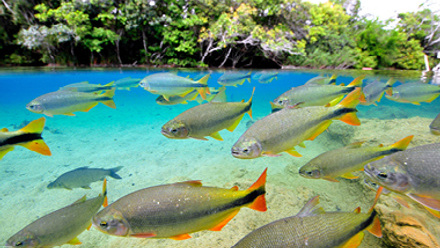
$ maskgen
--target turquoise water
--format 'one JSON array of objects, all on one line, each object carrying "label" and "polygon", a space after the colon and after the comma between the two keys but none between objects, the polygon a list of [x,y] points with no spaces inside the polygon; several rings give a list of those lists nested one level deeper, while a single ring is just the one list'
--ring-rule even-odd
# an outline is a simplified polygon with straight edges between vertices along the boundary
[{"label": "turquoise water", "polygon": [[[209,137],[209,141],[167,139],[160,132],[162,125],[184,111],[199,104],[194,102],[184,105],[162,106],[155,103],[156,96],[139,87],[129,90],[117,90],[114,99],[117,109],[112,109],[101,104],[86,112],[75,112],[75,116],[58,115],[46,118],[46,129],[43,133],[44,140],[51,149],[52,156],[44,156],[18,146],[0,161],[0,221],[3,229],[0,235],[0,244],[28,224],[40,217],[74,202],[85,194],[89,197],[96,197],[101,191],[101,182],[92,183],[91,190],[76,188],[72,190],[45,188],[48,184],[64,173],[79,167],[108,168],[123,166],[119,174],[123,180],[109,179],[108,188],[109,203],[135,190],[163,184],[188,180],[202,180],[205,186],[228,188],[237,185],[242,189],[248,188],[258,177],[264,169],[268,166],[267,193],[268,212],[262,213],[245,208],[220,232],[203,231],[192,234],[193,238],[183,241],[113,237],[102,233],[93,228],[78,237],[83,243],[80,247],[137,247],[142,245],[154,247],[229,247],[255,228],[283,217],[294,215],[314,195],[321,194],[321,205],[328,211],[351,211],[359,205],[366,211],[371,205],[375,193],[363,187],[361,179],[334,183],[321,180],[307,180],[297,175],[297,168],[321,153],[362,139],[374,145],[382,143],[388,145],[410,134],[416,134],[414,141],[417,145],[440,140],[429,133],[428,123],[440,112],[440,99],[419,105],[392,102],[384,97],[378,106],[358,106],[358,116],[363,124],[358,129],[336,121],[327,132],[322,134],[314,141],[306,141],[306,149],[298,148],[303,157],[297,158],[284,154],[279,157],[266,157],[249,160],[239,160],[231,156],[230,148],[245,130],[250,118],[246,114],[235,132],[220,131],[223,143]],[[128,77],[141,78],[162,71],[158,70],[128,70],[5,70],[0,72],[0,128],[17,130],[22,122],[41,118],[41,114],[32,113],[25,108],[26,104],[40,95],[57,90],[64,85],[85,81],[95,84],[106,84],[112,81]],[[260,84],[253,80],[237,87],[227,87],[228,101],[248,101],[255,86],[252,109],[254,121],[271,113],[269,102],[292,87],[302,85],[308,80],[321,74],[331,75],[334,71],[313,71],[285,70],[279,72],[277,79],[267,84]],[[363,72],[336,71],[339,76],[336,82],[347,84]],[[225,71],[210,71],[209,87],[219,87],[217,80]],[[367,233],[362,248],[383,244]],[[200,77],[200,71],[179,71],[178,75],[194,78]],[[364,81],[368,82],[378,77],[385,82],[391,75],[369,74]],[[408,78],[403,74],[393,75],[401,82],[416,81],[417,77]]]}]

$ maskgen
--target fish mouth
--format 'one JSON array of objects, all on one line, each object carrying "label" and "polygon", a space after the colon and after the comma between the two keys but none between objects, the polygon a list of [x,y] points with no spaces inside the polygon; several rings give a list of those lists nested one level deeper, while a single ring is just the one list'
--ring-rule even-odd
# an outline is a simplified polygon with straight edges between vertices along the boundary
[{"label": "fish mouth", "polygon": [[167,131],[167,130],[162,129],[161,132],[161,134],[165,136],[166,137],[171,138],[174,137],[170,135]]}]

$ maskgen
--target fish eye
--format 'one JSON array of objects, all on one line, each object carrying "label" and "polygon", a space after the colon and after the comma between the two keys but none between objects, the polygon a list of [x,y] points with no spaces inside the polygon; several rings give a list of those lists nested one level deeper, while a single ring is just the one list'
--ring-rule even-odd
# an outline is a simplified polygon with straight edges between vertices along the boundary
[{"label": "fish eye", "polygon": [[387,177],[387,173],[383,172],[382,172],[377,175],[380,179],[386,179]]},{"label": "fish eye", "polygon": [[35,109],[36,106],[34,105],[30,105],[29,108],[31,109]]},{"label": "fish eye", "polygon": [[244,153],[248,153],[250,151],[248,149],[244,149],[243,151]]},{"label": "fish eye", "polygon": [[176,134],[178,130],[177,129],[173,129],[172,128],[171,133]]},{"label": "fish eye", "polygon": [[283,100],[279,100],[278,103],[279,104],[283,104],[284,101]]},{"label": "fish eye", "polygon": [[108,225],[109,224],[105,221],[101,221],[100,224],[101,227],[107,227]]}]

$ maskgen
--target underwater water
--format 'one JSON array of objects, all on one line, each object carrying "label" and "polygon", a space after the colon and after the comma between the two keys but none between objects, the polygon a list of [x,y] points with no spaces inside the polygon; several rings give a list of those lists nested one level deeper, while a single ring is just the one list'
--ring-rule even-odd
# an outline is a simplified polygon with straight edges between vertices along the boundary
[{"label": "underwater water", "polygon": [[[106,178],[109,204],[126,195],[140,189],[160,185],[191,180],[201,180],[204,186],[227,188],[237,186],[241,189],[248,189],[267,167],[266,199],[268,211],[260,212],[245,207],[220,231],[201,231],[190,234],[193,238],[184,240],[128,238],[107,235],[93,228],[80,234],[77,238],[83,243],[77,247],[231,247],[248,233],[265,224],[286,217],[296,215],[310,198],[320,194],[320,205],[327,211],[341,211],[350,212],[360,206],[364,213],[372,206],[375,193],[363,185],[363,173],[359,171],[360,178],[351,180],[341,178],[340,183],[302,178],[297,172],[300,167],[323,152],[342,147],[354,142],[364,141],[369,145],[389,145],[409,135],[416,135],[409,147],[440,141],[440,137],[430,134],[429,125],[440,111],[440,99],[418,105],[394,102],[384,97],[378,105],[358,106],[358,116],[363,124],[354,127],[336,120],[325,133],[321,133],[314,141],[305,141],[306,148],[296,148],[302,157],[294,157],[284,153],[277,157],[263,157],[245,160],[234,158],[231,154],[231,147],[253,122],[247,113],[233,133],[226,130],[219,131],[225,141],[219,141],[209,137],[207,141],[192,139],[175,140],[167,138],[160,133],[162,125],[184,111],[199,104],[195,101],[184,104],[165,106],[156,104],[155,100],[158,96],[137,87],[130,90],[116,90],[114,98],[116,110],[100,104],[86,112],[74,112],[75,116],[56,115],[52,117],[46,117],[46,127],[42,135],[51,152],[52,156],[43,156],[18,145],[0,160],[0,223],[2,227],[0,234],[0,245],[4,244],[10,237],[30,223],[51,212],[71,204],[85,195],[90,198],[95,197],[102,191],[102,181],[91,183],[91,189],[75,188],[71,190],[60,188],[48,189],[47,185],[64,173],[81,167],[106,168],[122,167],[118,173],[123,179]],[[29,112],[25,105],[37,97],[69,84],[85,81],[95,84],[104,84],[127,77],[140,78],[163,71],[143,69],[101,70],[60,70],[0,70],[0,127],[13,131],[20,129],[24,121],[35,120],[45,115]],[[281,70],[271,83],[261,84],[252,79],[237,87],[227,86],[226,93],[228,101],[248,101],[255,86],[252,108],[253,119],[258,120],[271,113],[270,102],[292,87],[302,85],[308,80],[321,74],[338,74],[337,83],[349,84],[355,77],[367,73],[364,83],[377,78],[386,82],[392,75],[398,82],[418,81],[417,76],[402,74],[391,75],[378,72],[317,71]],[[201,78],[201,74],[211,73],[208,83],[209,87],[221,87],[216,81],[225,71],[178,71],[178,75],[185,77]],[[386,247],[382,240],[367,233],[360,247]],[[439,223],[434,217],[425,226],[438,240],[440,233],[433,225]],[[409,212],[423,210],[412,208]]]}]

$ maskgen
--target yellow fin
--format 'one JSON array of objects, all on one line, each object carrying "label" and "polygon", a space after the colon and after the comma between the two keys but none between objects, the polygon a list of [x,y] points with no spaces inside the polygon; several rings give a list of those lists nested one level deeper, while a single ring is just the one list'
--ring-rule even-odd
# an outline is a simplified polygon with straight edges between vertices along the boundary
[{"label": "yellow fin", "polygon": [[[96,102],[92,104],[87,108],[81,111],[86,112],[87,112],[98,104],[98,102]],[[72,113],[65,113],[65,115],[69,115],[74,116],[74,114]]]},{"label": "yellow fin", "polygon": [[349,172],[350,173],[346,173],[340,176],[340,177],[348,179],[356,179],[360,177],[358,176],[356,176]]},{"label": "yellow fin", "polygon": [[1,150],[0,153],[0,160],[9,152],[15,149],[14,148],[13,146],[12,146],[4,150]]},{"label": "yellow fin", "polygon": [[347,85],[347,87],[360,86],[362,85],[362,81],[365,77],[367,75],[362,75],[354,79],[351,83]]},{"label": "yellow fin", "polygon": [[341,246],[339,247],[344,248],[355,248],[359,246],[361,244],[364,237],[364,233],[361,231],[350,239],[344,244]]},{"label": "yellow fin", "polygon": [[338,105],[339,106],[346,108],[352,108],[356,107],[359,103],[359,101],[361,94],[361,88],[357,87],[357,88],[347,95]]},{"label": "yellow fin", "polygon": [[237,117],[237,119],[231,126],[226,129],[231,132],[234,131],[242,119],[244,115],[243,113],[238,119]]},{"label": "yellow fin", "polygon": [[326,121],[320,125],[316,130],[315,128],[315,131],[308,140],[311,140],[312,141],[324,131],[329,127],[332,122],[330,121]]},{"label": "yellow fin", "polygon": [[75,238],[74,238],[66,243],[68,244],[75,245],[79,245],[83,243],[81,242],[80,241],[76,236]]},{"label": "yellow fin", "polygon": [[229,215],[219,223],[217,225],[210,229],[208,230],[215,231],[221,231],[222,228],[231,220],[237,215],[240,209],[238,209],[236,210]]},{"label": "yellow fin", "polygon": [[397,149],[401,150],[405,150],[411,141],[413,139],[414,135],[411,135],[407,137],[402,139],[395,143],[391,145],[391,147]]},{"label": "yellow fin", "polygon": [[113,100],[113,97],[115,93],[115,89],[113,87],[113,89],[106,91],[102,94],[101,93],[100,97],[107,97],[111,99],[109,100],[101,101],[103,104],[111,108],[115,109],[116,107],[116,106]]},{"label": "yellow fin", "polygon": [[[26,133],[40,133],[43,131],[46,119],[43,117],[40,118],[32,121],[27,125],[21,129],[19,130]],[[7,132],[7,129],[6,130]]]},{"label": "yellow fin", "polygon": [[340,96],[336,98],[335,98],[329,102],[326,106],[327,107],[329,107],[337,105],[344,97],[344,95],[343,95],[341,96]]},{"label": "yellow fin", "polygon": [[440,200],[432,198],[433,197],[409,193],[408,196],[425,206],[426,206],[435,210],[440,210]]},{"label": "yellow fin", "polygon": [[292,156],[297,157],[302,157],[302,155],[295,150],[293,149],[289,150],[286,150],[285,152]]},{"label": "yellow fin", "polygon": [[382,238],[383,235],[382,234],[381,225],[378,217],[376,216],[375,216],[372,223],[366,230],[370,232],[372,234],[378,238]]},{"label": "yellow fin", "polygon": [[305,148],[307,147],[305,145],[304,142],[301,142],[299,145],[300,147]]},{"label": "yellow fin", "polygon": [[215,132],[211,134],[210,137],[212,137],[217,140],[222,141],[223,141],[223,139],[218,132]]},{"label": "yellow fin", "polygon": [[433,215],[438,218],[440,218],[440,211],[429,208],[425,206],[424,206],[426,210],[427,210]]},{"label": "yellow fin", "polygon": [[0,131],[1,132],[7,132],[10,131],[6,128],[2,128]]},{"label": "yellow fin", "polygon": [[426,102],[430,103],[434,100],[440,95],[438,94],[433,95],[430,99],[429,97],[428,101],[427,99]]}]

